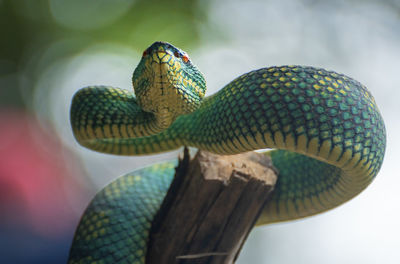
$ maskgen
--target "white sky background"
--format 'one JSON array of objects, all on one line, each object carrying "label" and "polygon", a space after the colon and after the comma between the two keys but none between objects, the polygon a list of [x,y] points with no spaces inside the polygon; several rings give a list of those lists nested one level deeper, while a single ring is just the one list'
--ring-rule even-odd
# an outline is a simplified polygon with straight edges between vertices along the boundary
[{"label": "white sky background", "polygon": [[[400,4],[387,4],[376,1],[242,1],[214,1],[210,12],[211,24],[221,32],[222,39],[211,35],[205,26],[203,30],[203,42],[199,50],[186,50],[205,75],[208,86],[208,94],[213,93],[241,74],[258,68],[275,65],[294,64],[317,66],[343,73],[357,79],[368,87],[374,95],[386,123],[388,139],[386,155],[383,166],[375,181],[359,196],[337,209],[324,214],[299,221],[256,228],[251,234],[242,251],[238,264],[257,263],[301,264],[360,263],[400,263],[400,200],[399,189],[400,125],[399,121],[400,75]],[[46,87],[58,86],[52,92],[52,106],[53,120],[66,143],[81,156],[90,175],[96,175],[95,184],[99,189],[112,179],[133,169],[177,156],[180,151],[148,157],[120,157],[92,152],[81,147],[74,141],[68,121],[69,106],[72,95],[80,87],[96,84],[111,85],[131,90],[131,75],[142,54],[135,54],[127,47],[104,45],[91,47],[78,56],[60,61],[44,73],[38,84],[37,103],[42,97],[41,92],[47,92]],[[46,111],[40,102],[35,107],[40,112]],[[62,41],[54,45],[63,45]]]}]

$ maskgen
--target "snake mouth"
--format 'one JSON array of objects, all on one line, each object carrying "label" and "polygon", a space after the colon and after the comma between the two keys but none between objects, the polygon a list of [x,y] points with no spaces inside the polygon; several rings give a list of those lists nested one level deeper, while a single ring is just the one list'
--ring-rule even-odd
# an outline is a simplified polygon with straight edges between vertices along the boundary
[{"label": "snake mouth", "polygon": [[172,51],[168,50],[163,46],[158,46],[160,47],[151,49],[151,47],[145,52],[149,62],[148,67],[154,72],[150,75],[154,75],[154,84],[162,85],[160,86],[162,95],[164,94],[164,89],[167,88],[177,89],[178,83],[178,79],[177,81],[176,75],[181,68],[180,64],[176,59]]},{"label": "snake mouth", "polygon": [[143,67],[142,73],[134,82],[136,96],[139,104],[144,111],[153,113],[158,117],[165,120],[164,116],[174,119],[179,115],[185,112],[187,102],[183,95],[182,83],[179,78],[180,75],[181,65],[177,58],[174,55],[172,50],[168,50],[167,47],[161,46],[154,48],[153,45],[145,51],[142,59]]},{"label": "snake mouth", "polygon": [[158,50],[151,54],[151,62],[150,66],[153,72],[154,79],[153,82],[153,86],[160,88],[160,96],[164,96],[170,94],[177,94],[179,83],[178,79],[176,78],[177,74],[177,69],[179,69],[179,63],[175,62],[174,55],[167,51],[162,50]]}]

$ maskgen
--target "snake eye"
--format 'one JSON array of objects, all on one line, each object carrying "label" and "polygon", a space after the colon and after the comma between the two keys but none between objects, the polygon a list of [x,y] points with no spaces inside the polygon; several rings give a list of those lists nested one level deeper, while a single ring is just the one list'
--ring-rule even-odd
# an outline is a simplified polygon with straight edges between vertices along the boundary
[{"label": "snake eye", "polygon": [[184,63],[190,62],[189,61],[189,57],[186,53],[182,53],[178,51],[175,51],[174,54],[175,57],[180,58],[182,59]]},{"label": "snake eye", "polygon": [[148,51],[146,50],[145,50],[142,55],[143,57],[147,55],[148,55]]},{"label": "snake eye", "polygon": [[182,57],[182,59],[186,64],[189,60],[189,56],[187,54],[183,54]]}]

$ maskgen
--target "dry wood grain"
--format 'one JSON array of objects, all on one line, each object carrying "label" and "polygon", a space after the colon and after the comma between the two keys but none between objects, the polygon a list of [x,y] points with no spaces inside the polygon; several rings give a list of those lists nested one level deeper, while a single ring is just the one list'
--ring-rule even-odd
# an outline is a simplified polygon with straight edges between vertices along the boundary
[{"label": "dry wood grain", "polygon": [[146,259],[147,264],[174,263],[193,263],[232,264],[238,256],[241,248],[274,186],[277,178],[269,158],[264,155],[255,152],[226,156],[217,155],[200,150],[192,161],[186,148],[185,153],[176,170],[175,178],[153,223],[150,235],[150,241]]}]

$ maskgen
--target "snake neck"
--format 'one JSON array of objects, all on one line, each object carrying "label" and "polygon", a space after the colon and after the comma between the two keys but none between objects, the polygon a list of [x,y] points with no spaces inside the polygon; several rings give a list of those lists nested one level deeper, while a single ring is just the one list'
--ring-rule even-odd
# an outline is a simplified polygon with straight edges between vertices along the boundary
[{"label": "snake neck", "polygon": [[175,121],[176,117],[176,115],[175,115],[168,110],[169,109],[163,108],[165,109],[160,109],[155,117],[154,121],[154,125],[157,130],[156,134],[166,129]]}]

